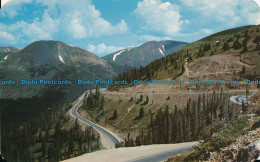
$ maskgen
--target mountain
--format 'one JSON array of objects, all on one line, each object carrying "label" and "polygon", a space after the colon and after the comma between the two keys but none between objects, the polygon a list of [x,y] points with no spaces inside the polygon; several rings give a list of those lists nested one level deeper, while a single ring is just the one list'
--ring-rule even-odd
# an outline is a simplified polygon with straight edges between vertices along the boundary
[{"label": "mountain", "polygon": [[0,53],[11,52],[16,52],[21,51],[19,49],[12,47],[1,47],[0,45]]},{"label": "mountain", "polygon": [[194,42],[177,51],[172,54],[167,56],[163,59],[159,59],[151,63],[139,70],[132,69],[115,78],[117,80],[126,80],[130,83],[133,83],[133,80],[147,80],[158,79],[156,80],[164,79],[190,81],[191,80],[237,80],[242,81],[260,79],[260,32],[260,28],[259,24],[254,26],[244,26],[223,31]]},{"label": "mountain", "polygon": [[[59,41],[38,41],[29,45],[22,50],[18,52],[6,55],[4,60],[0,64],[0,78],[7,81],[11,80],[16,81],[16,85],[5,85],[1,86],[0,91],[1,98],[28,98],[36,96],[42,96],[50,91],[57,93],[61,93],[71,100],[82,93],[87,88],[86,85],[77,85],[77,80],[94,80],[98,79],[102,80],[111,79],[114,74],[112,68],[105,60],[101,59],[92,53],[77,47],[71,46]],[[48,84],[44,85],[22,85],[20,80],[25,80],[29,81],[34,80],[38,81],[41,80],[52,81],[50,80],[72,81],[72,85],[52,85]],[[8,49],[2,49],[6,51]]]},{"label": "mountain", "polygon": [[103,59],[107,61],[111,64],[117,64],[130,67],[135,67],[144,66],[156,60],[166,56],[182,48],[187,45],[189,44],[185,42],[182,42],[167,40],[165,41],[150,41],[141,45],[137,47],[132,47],[118,51],[108,55],[104,56]]},{"label": "mountain", "polygon": [[8,58],[7,55],[9,55],[19,52],[20,50],[16,48],[12,47],[4,47],[0,46],[0,62],[2,62]]}]

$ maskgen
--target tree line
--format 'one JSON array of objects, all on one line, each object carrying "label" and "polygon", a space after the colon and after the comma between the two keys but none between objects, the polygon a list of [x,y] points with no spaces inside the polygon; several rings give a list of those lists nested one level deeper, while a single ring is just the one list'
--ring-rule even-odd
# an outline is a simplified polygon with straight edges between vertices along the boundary
[{"label": "tree line", "polygon": [[2,153],[3,157],[8,161],[24,161],[28,162],[32,161],[58,161],[63,160],[100,149],[100,139],[99,135],[95,135],[92,128],[88,127],[83,131],[77,120],[75,122],[73,126],[69,126],[69,117],[66,116],[65,113],[71,106],[67,105],[67,110],[61,107],[57,108],[52,108],[40,110],[40,112],[31,119],[25,122],[16,121],[12,122],[5,123],[5,126],[3,126],[1,131]]},{"label": "tree line", "polygon": [[156,112],[152,113],[150,110],[150,123],[145,130],[142,130],[139,136],[134,139],[130,138],[130,132],[125,140],[125,146],[127,147],[144,145],[155,144],[162,144],[177,143],[194,141],[202,139],[207,139],[214,133],[220,130],[223,126],[232,122],[239,115],[240,111],[247,111],[247,105],[243,103],[242,107],[232,104],[229,99],[230,95],[222,93],[222,90],[220,93],[216,93],[205,95],[206,94],[201,95],[196,99],[189,99],[185,107],[183,108],[178,107],[175,105],[173,109],[168,106],[164,109],[160,109]]}]

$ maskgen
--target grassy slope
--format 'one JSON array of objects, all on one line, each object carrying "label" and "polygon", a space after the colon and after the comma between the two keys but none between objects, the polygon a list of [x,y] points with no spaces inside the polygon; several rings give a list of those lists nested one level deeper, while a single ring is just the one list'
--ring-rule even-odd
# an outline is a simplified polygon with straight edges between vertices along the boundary
[{"label": "grassy slope", "polygon": [[[242,50],[242,48],[238,50],[236,50],[232,49],[233,43],[234,42],[227,42],[228,39],[233,38],[235,34],[239,34],[242,35],[244,31],[248,30],[249,32],[250,39],[248,44],[248,48],[249,52],[241,54],[242,60],[242,62],[249,63],[251,63],[256,62],[254,70],[247,73],[250,74],[254,73],[255,70],[259,75],[260,73],[259,55],[257,51],[254,51],[256,44],[252,42],[256,36],[260,34],[260,33],[256,31],[257,26],[246,26],[242,27],[231,29],[217,33],[192,43],[175,53],[174,53],[168,57],[170,57],[176,54],[176,53],[180,55],[181,56],[185,57],[187,53],[191,54],[192,59],[195,60],[200,58],[196,56],[200,46],[211,43],[211,50],[207,51],[203,57],[210,56],[213,51],[214,55],[221,54],[230,54],[239,55]],[[155,78],[153,79],[175,78],[177,73],[177,70],[176,72],[171,65],[168,65],[167,70],[163,68],[157,71],[157,75],[153,77]],[[225,52],[222,48],[226,41],[229,45],[231,49]],[[179,65],[183,65],[184,63],[184,57],[183,60],[176,60]],[[217,46],[216,47],[217,42],[223,38],[225,38],[225,40],[221,41],[219,45]],[[242,44],[244,38],[240,38],[239,41]],[[167,72],[171,70],[175,71],[173,73],[169,73]]]},{"label": "grassy slope", "polygon": [[[118,110],[119,118],[115,121],[109,121],[108,123],[113,125],[116,130],[121,132],[135,130],[140,130],[146,126],[150,122],[150,117],[149,112],[151,108],[153,112],[159,108],[165,108],[167,104],[171,109],[175,105],[184,106],[178,101],[181,100],[185,105],[187,100],[183,101],[179,98],[184,96],[177,96],[171,95],[169,101],[166,100],[167,96],[161,97],[156,96],[156,97],[149,96],[150,100],[149,104],[145,105],[135,103],[136,100],[138,100],[140,93],[139,95],[106,95],[105,109],[104,116],[99,116],[97,112],[87,112],[92,115],[93,120],[98,119],[99,124],[104,124],[106,119],[112,117],[114,110]],[[222,49],[223,44],[231,37],[234,37],[235,34],[240,33],[242,36],[242,32],[248,30],[251,38],[249,42],[252,42],[255,36],[257,35],[256,30],[256,26],[248,26],[244,27],[241,27],[224,31],[210,36],[193,43],[185,47],[179,51],[179,55],[186,55],[186,51],[188,50],[194,58],[194,60],[199,59],[196,57],[196,53],[201,45],[211,43],[212,49],[206,52],[204,57],[207,57],[211,55],[211,51],[214,51],[215,55],[224,53],[229,54],[239,54],[242,49],[238,50],[234,50],[232,49],[226,52],[225,53]],[[176,74],[169,74],[166,69],[162,68],[163,69],[158,70],[156,76],[152,79],[160,79],[171,78]],[[257,57],[257,51],[254,51],[255,45],[249,45],[248,49],[252,51],[241,55],[247,55],[244,60],[248,60],[253,59]],[[133,120],[133,118],[137,116],[141,107],[145,107],[144,108],[146,115],[143,119],[139,120]],[[221,42],[219,46],[216,46],[216,42],[222,38],[226,38],[225,41]],[[133,96],[134,101],[129,102],[131,96]],[[169,64],[168,70],[173,67]],[[180,59],[178,64],[183,64]],[[241,43],[244,38],[240,38]],[[232,46],[232,42],[229,42],[230,46]],[[146,96],[144,95],[144,101]],[[158,103],[159,101],[164,103]],[[172,56],[176,54],[175,52]],[[251,73],[251,71],[248,72]]]}]

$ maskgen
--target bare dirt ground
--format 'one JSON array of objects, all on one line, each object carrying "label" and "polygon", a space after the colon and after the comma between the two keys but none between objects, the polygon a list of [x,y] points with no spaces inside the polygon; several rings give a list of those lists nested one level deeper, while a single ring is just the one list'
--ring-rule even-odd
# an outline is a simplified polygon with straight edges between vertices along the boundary
[{"label": "bare dirt ground", "polygon": [[260,102],[260,92],[258,92],[258,93],[251,97],[249,100],[255,103],[259,104]]},{"label": "bare dirt ground", "polygon": [[180,79],[187,80],[192,79],[190,78],[203,79],[208,79],[221,80],[219,79],[230,80],[241,79],[238,74],[238,73],[242,71],[242,67],[245,66],[247,70],[253,69],[255,67],[249,65],[242,62],[240,62],[240,56],[238,55],[222,54],[218,54],[220,55],[216,55],[209,57],[204,57],[196,60],[190,63],[185,66],[185,75],[181,76]]}]

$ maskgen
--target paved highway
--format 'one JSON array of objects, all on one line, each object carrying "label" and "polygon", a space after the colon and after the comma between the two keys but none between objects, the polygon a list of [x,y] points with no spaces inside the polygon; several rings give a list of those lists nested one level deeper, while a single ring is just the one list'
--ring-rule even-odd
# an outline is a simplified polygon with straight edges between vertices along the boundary
[{"label": "paved highway", "polygon": [[66,160],[63,162],[118,162],[157,162],[164,161],[168,159],[168,157],[173,156],[191,149],[199,144],[199,142],[187,142],[189,143],[169,144],[162,144],[133,147],[123,147],[115,149],[110,149],[97,151],[92,153],[88,153],[71,159]]},{"label": "paved highway", "polygon": [[123,140],[119,137],[110,131],[105,128],[102,127],[86,119],[79,115],[77,111],[79,107],[83,104],[84,100],[88,95],[89,91],[86,91],[78,100],[78,101],[75,105],[71,110],[70,113],[70,115],[76,118],[80,121],[87,125],[92,127],[100,134],[101,138],[101,142],[103,146],[103,148],[107,149],[112,148],[114,148],[116,144],[119,144],[123,142]]},{"label": "paved highway", "polygon": [[[238,96],[232,96],[230,99],[230,101],[239,105],[242,105],[242,103],[250,105],[254,105],[254,104],[247,100],[247,96],[245,95],[240,95]],[[250,95],[249,94],[248,99],[252,96],[254,95]]]},{"label": "paved highway", "polygon": [[[161,94],[182,95],[198,94],[211,94],[215,92],[217,94],[221,93],[221,91],[215,91],[199,92],[170,92],[160,93],[144,92],[107,92],[103,90],[105,89],[103,89],[102,93],[109,94],[136,94],[156,95]],[[245,93],[245,90],[230,90],[228,91],[222,91],[222,93]],[[249,90],[250,93],[254,93],[259,91],[258,90]]]},{"label": "paved highway", "polygon": [[[167,160],[169,157],[191,149],[195,146],[199,144],[199,142],[192,142],[188,143],[172,144],[152,145],[135,147],[125,148],[119,148],[115,149],[115,148],[97,151],[92,153],[85,154],[71,159],[65,160],[67,162],[101,162],[105,161],[110,162],[155,162]],[[71,115],[86,124],[91,126],[99,132],[101,136],[101,140],[105,138],[109,138],[113,145],[123,142],[118,136],[106,129],[98,125],[93,123],[79,115],[77,112],[78,109],[82,104],[84,100],[88,95],[89,91],[86,91],[78,100],[78,101],[75,105],[71,110]],[[246,102],[246,96],[242,95],[238,96],[234,96],[229,99],[234,103],[238,103]],[[245,91],[225,91],[222,93],[228,93],[243,92]],[[104,89],[100,90],[104,93],[123,94],[125,93],[104,92]],[[204,92],[195,92],[198,93],[206,93]],[[182,94],[181,92],[176,94]],[[255,91],[249,91],[252,92],[257,92]],[[108,147],[106,148],[110,148],[109,144]],[[219,91],[215,93],[220,93]],[[185,94],[187,93],[182,93]]]}]

